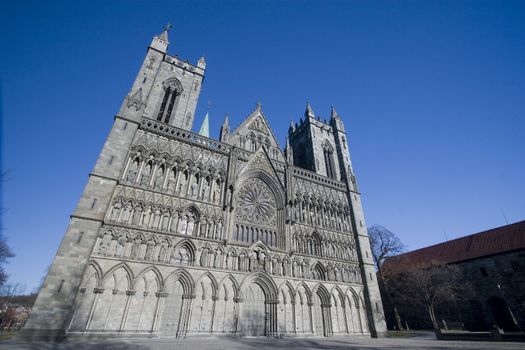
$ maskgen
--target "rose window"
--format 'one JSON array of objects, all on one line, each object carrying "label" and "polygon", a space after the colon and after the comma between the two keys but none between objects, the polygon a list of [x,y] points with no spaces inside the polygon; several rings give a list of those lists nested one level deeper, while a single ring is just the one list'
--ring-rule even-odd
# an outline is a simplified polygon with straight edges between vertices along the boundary
[{"label": "rose window", "polygon": [[268,225],[275,226],[276,206],[275,199],[269,187],[262,181],[258,179],[251,179],[246,181],[238,193],[237,198],[236,218],[245,222]]}]

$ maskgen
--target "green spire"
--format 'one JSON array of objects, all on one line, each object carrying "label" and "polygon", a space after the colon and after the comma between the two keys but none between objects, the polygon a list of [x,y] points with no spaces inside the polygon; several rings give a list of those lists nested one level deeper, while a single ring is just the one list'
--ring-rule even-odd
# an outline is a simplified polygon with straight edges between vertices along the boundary
[{"label": "green spire", "polygon": [[199,134],[201,135],[209,138],[209,122],[208,113],[207,111],[203,122],[200,129]]}]

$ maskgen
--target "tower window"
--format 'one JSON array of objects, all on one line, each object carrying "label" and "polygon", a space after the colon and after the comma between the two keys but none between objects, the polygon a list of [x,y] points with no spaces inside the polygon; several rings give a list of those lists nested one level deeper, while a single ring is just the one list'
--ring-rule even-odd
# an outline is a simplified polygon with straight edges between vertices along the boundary
[{"label": "tower window", "polygon": [[483,277],[487,277],[488,275],[487,269],[484,267],[480,267],[479,270],[480,268],[480,272]]},{"label": "tower window", "polygon": [[182,87],[178,81],[179,80],[175,80],[166,85],[164,89],[165,90],[164,94],[157,118],[157,120],[166,123],[170,123],[171,115],[173,111],[178,104],[180,96],[182,92]]},{"label": "tower window", "polygon": [[323,149],[325,164],[327,177],[336,179],[335,165],[333,157],[333,148],[330,144],[330,143],[326,141],[323,145]]}]

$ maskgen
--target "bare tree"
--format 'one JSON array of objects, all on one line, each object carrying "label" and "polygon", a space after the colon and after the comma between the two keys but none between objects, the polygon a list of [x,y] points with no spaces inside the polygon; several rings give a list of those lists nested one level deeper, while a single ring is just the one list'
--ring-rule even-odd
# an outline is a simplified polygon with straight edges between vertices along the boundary
[{"label": "bare tree", "polygon": [[436,306],[440,303],[447,303],[456,301],[460,299],[468,292],[469,288],[462,277],[461,270],[455,265],[449,265],[433,263],[431,265],[423,268],[414,267],[410,270],[398,273],[387,271],[383,271],[388,277],[386,284],[389,294],[396,304],[413,305],[417,305],[422,306],[426,310],[435,330],[439,328],[436,316]]},{"label": "bare tree", "polygon": [[376,269],[380,272],[380,267],[383,262],[386,258],[394,256],[402,253],[406,251],[406,247],[397,236],[386,228],[380,225],[374,225],[368,228],[368,233],[371,244],[372,254],[376,265]]},{"label": "bare tree", "polygon": [[[3,206],[0,202],[0,287],[4,285],[6,281],[8,276],[3,266],[7,263],[7,259],[14,257],[14,255],[7,243],[6,238],[3,236],[1,231],[3,231],[2,220],[3,213],[5,212],[5,208]],[[0,193],[2,192],[3,184],[7,178],[8,172],[2,172],[0,175]],[[0,201],[2,196],[0,194]]]},{"label": "bare tree", "polygon": [[369,239],[370,239],[372,253],[378,274],[380,286],[382,290],[382,294],[385,304],[390,305],[392,308],[397,328],[401,330],[403,327],[399,313],[394,301],[390,296],[385,281],[385,277],[382,271],[381,266],[384,260],[387,258],[403,253],[406,249],[405,245],[401,241],[395,234],[386,228],[380,225],[374,225],[368,228]]}]

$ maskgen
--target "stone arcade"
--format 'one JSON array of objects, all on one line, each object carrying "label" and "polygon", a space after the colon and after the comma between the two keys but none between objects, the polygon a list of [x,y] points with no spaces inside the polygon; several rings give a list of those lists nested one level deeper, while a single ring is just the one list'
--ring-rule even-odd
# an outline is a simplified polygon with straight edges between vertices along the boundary
[{"label": "stone arcade", "polygon": [[22,335],[33,337],[55,337],[76,334],[136,335],[170,337],[235,335],[246,336],[288,336],[381,335],[386,329],[358,190],[350,159],[343,122],[333,107],[329,123],[321,122],[308,104],[304,119],[290,127],[284,153],[280,148],[259,104],[237,129],[231,131],[226,117],[219,141],[190,132],[207,63],[201,58],[195,66],[167,54],[168,29],[153,39],[133,86],[120,109],[76,209]]}]

